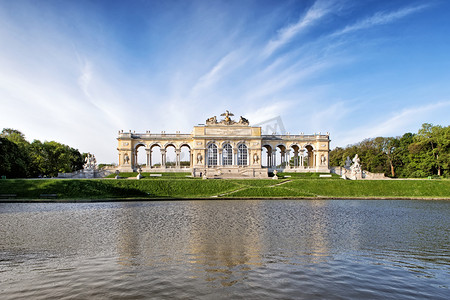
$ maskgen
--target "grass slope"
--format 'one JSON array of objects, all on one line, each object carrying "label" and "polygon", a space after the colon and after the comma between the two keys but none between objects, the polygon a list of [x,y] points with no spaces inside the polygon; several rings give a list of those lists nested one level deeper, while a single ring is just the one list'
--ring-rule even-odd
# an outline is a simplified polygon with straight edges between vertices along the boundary
[{"label": "grass slope", "polygon": [[23,179],[9,180],[0,180],[0,196],[7,194],[15,194],[17,199],[39,199],[42,194],[57,194],[59,199],[81,199],[148,198],[208,198],[212,197],[237,198],[280,198],[323,197],[364,198],[370,197],[395,198],[445,198],[450,199],[450,180],[386,180],[374,181],[366,180],[354,181],[330,179],[295,179],[291,178],[280,180],[263,179],[259,180],[195,180],[188,178],[168,179],[163,177],[153,180],[132,180],[124,179],[120,180],[108,179],[53,179],[27,180]]}]

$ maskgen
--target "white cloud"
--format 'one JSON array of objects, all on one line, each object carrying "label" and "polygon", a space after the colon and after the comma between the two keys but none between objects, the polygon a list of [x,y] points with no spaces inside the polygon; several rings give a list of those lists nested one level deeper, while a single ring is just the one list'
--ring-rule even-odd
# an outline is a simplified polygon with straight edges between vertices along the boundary
[{"label": "white cloud", "polygon": [[420,6],[409,7],[403,8],[397,11],[391,12],[378,12],[372,16],[362,20],[352,25],[349,25],[343,28],[343,29],[332,34],[332,36],[336,36],[345,34],[364,29],[370,28],[374,26],[387,24],[395,21],[422,10],[428,7],[428,5],[418,5]]},{"label": "white cloud", "polygon": [[317,21],[324,17],[331,10],[330,2],[320,1],[316,1],[311,8],[307,11],[305,15],[301,16],[297,22],[289,25],[280,29],[278,33],[277,37],[269,41],[263,51],[263,56],[267,57],[271,55],[280,48],[291,41],[295,36],[299,34],[304,30],[311,26]]},{"label": "white cloud", "polygon": [[367,138],[374,138],[380,136],[396,136],[401,135],[407,132],[417,132],[420,128],[421,124],[433,119],[436,115],[440,115],[442,114],[445,119],[450,109],[450,101],[444,101],[417,107],[412,107],[390,116],[387,120],[376,122],[376,120],[370,121],[370,119],[362,123],[362,126],[358,126],[357,122],[352,123],[353,129],[346,131],[341,128],[340,133],[336,138],[338,145],[343,146],[361,141]]}]

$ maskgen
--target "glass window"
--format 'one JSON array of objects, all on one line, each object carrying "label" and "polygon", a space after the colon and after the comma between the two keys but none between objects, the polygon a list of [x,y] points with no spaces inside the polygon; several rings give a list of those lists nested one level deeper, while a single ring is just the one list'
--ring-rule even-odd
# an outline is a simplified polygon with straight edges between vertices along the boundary
[{"label": "glass window", "polygon": [[223,147],[223,154],[222,152],[223,160],[223,165],[232,165],[232,157],[233,155],[232,150],[232,146],[229,144],[225,144]]},{"label": "glass window", "polygon": [[207,149],[207,162],[208,166],[216,166],[217,164],[217,146],[214,144],[210,144]]},{"label": "glass window", "polygon": [[247,146],[244,144],[240,144],[238,147],[238,165],[247,165],[248,163],[248,155]]}]

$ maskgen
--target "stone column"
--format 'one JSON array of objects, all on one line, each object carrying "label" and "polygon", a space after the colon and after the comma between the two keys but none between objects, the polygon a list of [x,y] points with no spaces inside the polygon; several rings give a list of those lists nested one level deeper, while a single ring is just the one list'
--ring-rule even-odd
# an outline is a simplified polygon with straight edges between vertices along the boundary
[{"label": "stone column", "polygon": [[300,151],[300,167],[304,167],[304,149],[303,149],[301,150]]},{"label": "stone column", "polygon": [[287,159],[286,164],[286,168],[290,168],[290,162],[291,158],[290,156],[291,150],[289,149],[287,150],[286,151],[286,156],[285,158]]},{"label": "stone column", "polygon": [[238,150],[237,148],[233,148],[233,160],[232,165],[238,165]]},{"label": "stone column", "polygon": [[164,168],[166,167],[166,150],[164,149],[162,149],[160,150],[161,154],[161,167]]},{"label": "stone column", "polygon": [[180,157],[181,151],[180,149],[176,149],[175,151],[176,155],[176,168],[180,168]]},{"label": "stone column", "polygon": [[149,149],[145,149],[146,151],[146,166],[148,167],[150,166],[150,162],[151,150]]},{"label": "stone column", "polygon": [[218,149],[218,159],[217,164],[218,166],[222,166],[223,164],[223,149]]},{"label": "stone column", "polygon": [[276,148],[272,150],[272,167],[276,169],[277,165],[276,160],[276,154],[277,150]]},{"label": "stone column", "polygon": [[299,153],[298,151],[294,151],[294,168],[297,168],[299,165]]}]

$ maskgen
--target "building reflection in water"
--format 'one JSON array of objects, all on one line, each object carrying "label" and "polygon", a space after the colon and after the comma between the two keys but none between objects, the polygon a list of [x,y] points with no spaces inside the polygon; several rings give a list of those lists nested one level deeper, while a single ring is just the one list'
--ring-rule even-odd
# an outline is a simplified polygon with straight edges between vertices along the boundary
[{"label": "building reflection in water", "polygon": [[[330,248],[339,249],[338,244],[346,241],[345,237],[335,235],[337,230],[344,230],[335,226],[334,218],[340,218],[329,211],[330,201],[249,201],[205,201],[159,202],[139,204],[143,207],[135,207],[125,203],[118,221],[121,232],[118,238],[119,263],[125,266],[149,266],[172,265],[193,278],[201,278],[209,282],[219,283],[226,286],[245,280],[251,270],[275,263],[290,265],[304,265],[325,262],[330,259],[332,254]],[[348,233],[355,229],[349,222],[344,228]],[[359,235],[351,234],[352,238]]]}]

